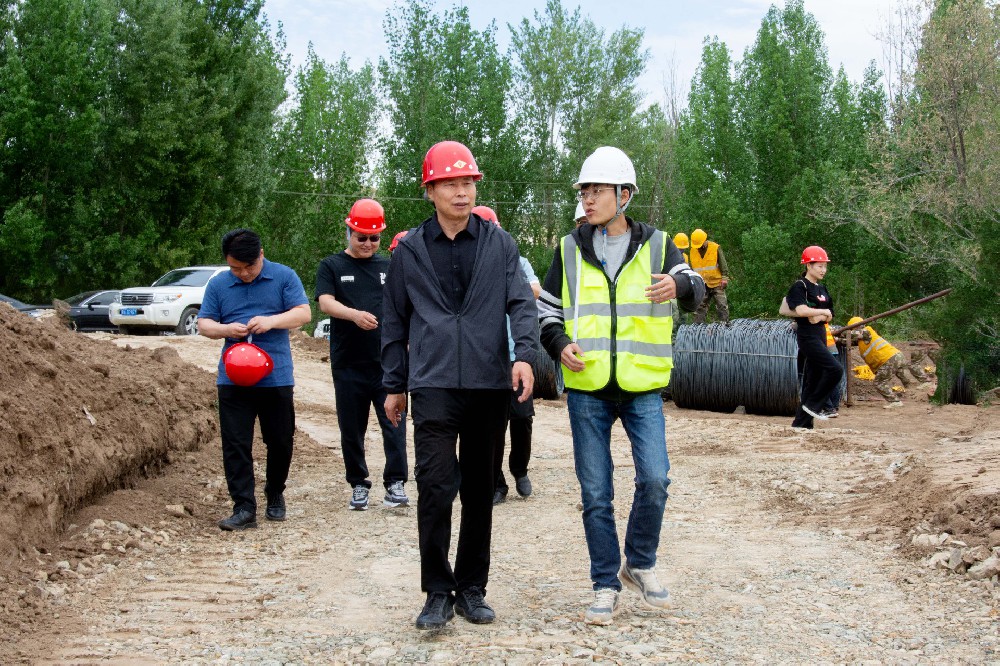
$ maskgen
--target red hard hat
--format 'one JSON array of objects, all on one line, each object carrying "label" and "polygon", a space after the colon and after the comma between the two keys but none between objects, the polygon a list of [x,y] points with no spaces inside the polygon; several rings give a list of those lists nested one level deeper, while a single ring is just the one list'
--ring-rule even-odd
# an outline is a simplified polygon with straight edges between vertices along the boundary
[{"label": "red hard hat", "polygon": [[421,185],[425,186],[429,183],[438,180],[471,176],[477,181],[481,179],[483,174],[479,171],[471,151],[464,145],[455,141],[442,141],[432,146],[428,151],[424,159]]},{"label": "red hard hat", "polygon": [[360,199],[354,203],[345,221],[348,227],[360,233],[379,233],[386,228],[383,207],[374,199]]},{"label": "red hard hat", "polygon": [[390,253],[394,251],[402,238],[408,233],[408,230],[404,230],[399,232],[394,236],[388,249]]},{"label": "red hard hat", "polygon": [[501,228],[497,215],[493,209],[487,206],[480,205],[472,208],[471,212],[478,215],[485,220],[491,222]]},{"label": "red hard hat", "polygon": [[802,253],[801,264],[804,264],[816,262],[829,262],[828,256],[825,250],[819,246],[809,246],[804,249]]},{"label": "red hard hat", "polygon": [[256,384],[272,372],[274,366],[271,358],[267,352],[254,344],[247,342],[241,342],[233,345],[224,353],[223,360],[226,374],[233,383],[240,386],[252,386]]}]

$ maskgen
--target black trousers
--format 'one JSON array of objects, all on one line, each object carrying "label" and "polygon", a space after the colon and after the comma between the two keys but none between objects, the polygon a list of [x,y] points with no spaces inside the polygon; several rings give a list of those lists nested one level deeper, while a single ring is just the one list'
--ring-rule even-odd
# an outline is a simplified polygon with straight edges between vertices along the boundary
[{"label": "black trousers", "polygon": [[267,449],[265,496],[272,497],[284,491],[292,456],[295,421],[292,386],[268,387],[246,387],[230,385],[218,385],[220,427],[224,468],[228,487],[236,511],[244,509],[256,513],[255,485],[252,452],[255,422],[259,418],[262,437]]},{"label": "black trousers", "polygon": [[[517,402],[518,392],[511,391],[509,425],[511,446],[508,461],[508,467],[515,480],[527,474],[531,451],[534,411],[532,398],[522,403]],[[497,473],[496,487],[507,489],[508,487],[503,471],[503,459],[505,440],[501,439],[494,456],[494,467]]]},{"label": "black trousers", "polygon": [[[426,592],[447,592],[477,586],[485,591],[489,574],[493,500],[495,477],[493,461],[495,448],[503,441],[510,402],[510,390],[468,390],[427,388],[414,390],[411,394],[415,452],[415,476],[419,493],[417,509],[419,545],[421,560],[421,589]],[[460,495],[462,507],[454,570],[449,561],[453,502]]]},{"label": "black trousers", "polygon": [[382,386],[383,373],[379,365],[340,368],[332,369],[337,413],[346,472],[346,481],[352,486],[363,485],[370,488],[369,471],[366,461],[364,440],[368,425],[370,409],[373,405],[381,428],[386,463],[383,472],[383,485],[387,488],[392,482],[408,480],[405,433],[405,413],[398,427],[394,427],[387,417],[384,406],[386,393]]},{"label": "black trousers", "polygon": [[791,426],[813,428],[814,418],[802,409],[803,404],[816,412],[820,412],[839,383],[843,374],[843,370],[837,358],[829,352],[824,339],[812,337],[798,337],[799,348],[797,361],[802,379],[800,398],[801,402]]}]

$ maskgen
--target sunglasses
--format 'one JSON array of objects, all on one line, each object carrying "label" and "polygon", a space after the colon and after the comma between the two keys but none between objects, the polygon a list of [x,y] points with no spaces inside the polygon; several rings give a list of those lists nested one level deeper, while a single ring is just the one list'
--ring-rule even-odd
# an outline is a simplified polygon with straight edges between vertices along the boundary
[{"label": "sunglasses", "polygon": [[369,241],[376,243],[380,242],[380,235],[376,234],[374,235],[356,235],[355,237],[359,243],[363,243]]}]

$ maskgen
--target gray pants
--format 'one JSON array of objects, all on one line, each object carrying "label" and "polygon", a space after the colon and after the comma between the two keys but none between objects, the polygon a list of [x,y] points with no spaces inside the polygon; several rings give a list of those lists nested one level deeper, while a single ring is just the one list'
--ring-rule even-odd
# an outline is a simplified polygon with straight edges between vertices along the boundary
[{"label": "gray pants", "polygon": [[721,286],[716,287],[707,287],[704,299],[699,305],[694,315],[694,323],[705,323],[707,318],[710,303],[714,298],[716,314],[716,321],[723,323],[727,323],[729,319],[728,303],[725,291]]}]

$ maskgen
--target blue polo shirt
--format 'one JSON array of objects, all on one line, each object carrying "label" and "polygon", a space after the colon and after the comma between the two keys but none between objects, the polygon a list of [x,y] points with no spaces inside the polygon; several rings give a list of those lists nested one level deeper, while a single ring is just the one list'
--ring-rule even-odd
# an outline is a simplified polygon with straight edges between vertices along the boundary
[{"label": "blue polo shirt", "polygon": [[[218,274],[208,282],[199,315],[223,324],[237,322],[245,324],[255,316],[269,316],[280,314],[300,305],[307,305],[309,301],[301,281],[295,272],[286,266],[264,259],[261,273],[251,283],[245,283],[230,271]],[[274,363],[274,370],[255,386],[259,387],[290,386],[294,385],[292,361],[288,329],[272,329],[266,333],[253,335],[252,343],[267,351]],[[217,385],[234,385],[225,372],[223,362],[220,355]],[[243,340],[226,338],[222,354],[232,345]]]}]

